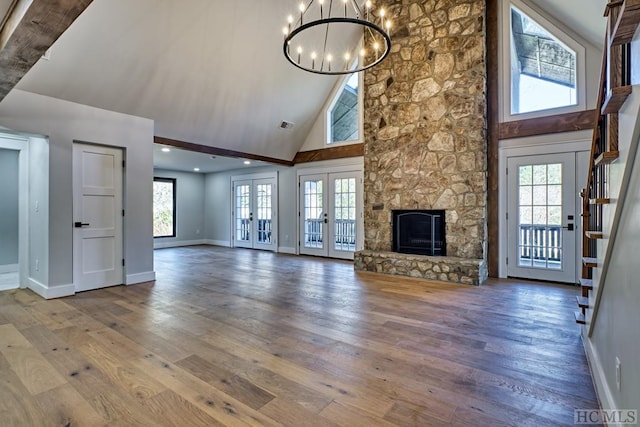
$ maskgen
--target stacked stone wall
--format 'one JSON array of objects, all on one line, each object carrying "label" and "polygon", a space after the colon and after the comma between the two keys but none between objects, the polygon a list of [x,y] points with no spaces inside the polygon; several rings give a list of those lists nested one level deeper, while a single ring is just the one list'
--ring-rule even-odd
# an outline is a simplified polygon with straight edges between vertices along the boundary
[{"label": "stacked stone wall", "polygon": [[382,63],[365,73],[364,96],[364,136],[365,250],[384,252],[391,250],[391,210],[396,209],[444,209],[446,213],[447,256],[485,261],[486,245],[486,120],[485,1],[425,0],[384,0],[376,2],[376,7],[384,6],[393,23],[391,53]]}]

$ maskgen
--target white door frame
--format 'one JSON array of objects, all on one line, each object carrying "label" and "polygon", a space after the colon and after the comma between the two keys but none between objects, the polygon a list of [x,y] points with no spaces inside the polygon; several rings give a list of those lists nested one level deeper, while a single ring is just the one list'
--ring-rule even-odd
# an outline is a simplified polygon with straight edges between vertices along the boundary
[{"label": "white door frame", "polygon": [[[364,218],[363,220],[364,204],[363,171],[364,166],[362,161],[356,164],[338,166],[318,167],[299,169],[296,172],[296,184],[297,188],[296,205],[297,212],[300,212],[301,202],[300,195],[301,191],[299,187],[301,176],[324,174],[328,175],[334,173],[351,172],[356,173],[361,181],[357,191],[357,204],[359,207],[357,214],[357,218],[356,245],[355,252],[362,250],[364,247]],[[300,255],[301,229],[301,216],[297,214],[298,222],[296,229],[296,254]]]},{"label": "white door frame", "polygon": [[18,186],[19,190],[18,211],[19,220],[18,241],[18,261],[19,287],[24,288],[28,287],[29,269],[30,260],[29,259],[29,142],[28,137],[22,136],[8,132],[0,131],[0,148],[18,151],[18,165],[19,173]]},{"label": "white door frame", "polygon": [[[272,204],[272,247],[268,248],[263,245],[251,245],[256,249],[268,250],[278,252],[278,245],[279,199],[278,194],[279,190],[278,171],[273,172],[269,172],[240,175],[235,175],[230,177],[231,205],[231,213],[230,242],[230,247],[236,247],[235,236],[235,205],[236,201],[235,196],[235,187],[236,183],[246,182],[251,185],[251,204],[254,204],[255,195],[253,189],[255,181],[273,179]],[[255,228],[252,224],[252,243],[254,240]],[[246,246],[237,246],[241,248]]]},{"label": "white door frame", "polygon": [[[499,266],[498,277],[507,278],[507,267],[506,260],[508,252],[507,229],[506,215],[507,211],[507,177],[506,170],[508,157],[572,152],[576,153],[576,161],[581,158],[580,153],[591,151],[591,139],[590,130],[579,136],[568,134],[558,134],[547,137],[524,138],[500,141],[499,156],[499,250]],[[576,257],[581,258],[581,245],[582,240],[580,219],[579,215],[575,221],[576,232]],[[583,165],[576,164],[576,185],[579,189],[586,181],[586,172]],[[578,193],[576,195],[576,206],[581,206]],[[580,266],[580,260],[576,258],[576,266]]]},{"label": "white door frame", "polygon": [[[125,240],[124,236],[125,222],[125,217],[119,212],[124,210],[125,171],[123,166],[119,168],[120,171],[119,182],[114,183],[120,186],[119,199],[116,197],[116,205],[114,211],[115,218],[114,231],[117,242],[119,239],[119,248],[116,248],[116,255],[120,255],[114,259],[114,263],[122,263],[121,271],[121,277],[117,279],[118,283],[85,284],[80,283],[78,276],[81,270],[80,267],[82,258],[80,248],[77,241],[79,234],[83,229],[82,227],[76,228],[72,223],[73,231],[73,280],[75,291],[77,292],[96,289],[109,286],[113,286],[126,283],[125,253],[124,244]],[[79,182],[77,174],[81,172],[78,168],[80,164],[77,157],[83,147],[92,147],[98,150],[105,149],[119,153],[119,160],[124,162],[125,156],[125,150],[121,147],[111,146],[74,141],[72,149],[73,153],[73,222],[84,222],[87,219],[81,217],[82,210],[79,206],[79,201],[77,195]],[[97,229],[94,233],[98,233]],[[89,229],[86,231],[93,231]]]}]

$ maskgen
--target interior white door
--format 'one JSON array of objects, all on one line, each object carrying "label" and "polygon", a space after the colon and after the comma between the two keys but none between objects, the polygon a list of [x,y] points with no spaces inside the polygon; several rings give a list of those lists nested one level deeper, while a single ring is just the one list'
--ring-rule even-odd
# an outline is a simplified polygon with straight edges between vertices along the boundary
[{"label": "interior white door", "polygon": [[233,181],[234,201],[234,246],[238,247],[276,251],[277,224],[276,182],[275,177],[262,179]]},{"label": "interior white door", "polygon": [[119,149],[81,144],[73,144],[74,230],[73,265],[73,279],[76,291],[83,291],[122,284],[124,271],[123,248],[123,213],[122,208],[123,152]]},{"label": "interior white door", "polygon": [[562,153],[558,154],[512,157],[507,160],[508,203],[507,222],[508,257],[507,262],[508,276],[571,283],[576,283],[576,251],[577,215],[576,210],[575,153]]},{"label": "interior white door", "polygon": [[355,251],[358,247],[361,231],[361,185],[361,172],[350,171],[346,172],[301,175],[299,183],[300,196],[300,254],[347,259],[353,259]]}]

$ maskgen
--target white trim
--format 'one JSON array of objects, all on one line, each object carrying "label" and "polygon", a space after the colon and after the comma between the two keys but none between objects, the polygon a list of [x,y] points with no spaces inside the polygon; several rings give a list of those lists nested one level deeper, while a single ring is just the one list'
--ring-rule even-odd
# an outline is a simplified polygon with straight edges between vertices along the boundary
[{"label": "white trim", "polygon": [[205,244],[215,246],[228,247],[232,247],[231,242],[229,241],[221,240],[217,240],[207,239],[209,240],[205,240]]},{"label": "white trim", "polygon": [[545,154],[555,154],[560,153],[590,151],[591,147],[591,140],[585,138],[563,141],[562,138],[568,136],[560,134],[555,135],[546,135],[546,142],[539,139],[517,140],[503,140],[499,141],[499,181],[498,185],[499,197],[499,265],[498,278],[507,278],[507,268],[506,259],[508,250],[506,214],[507,212],[507,176],[506,172],[507,162],[509,157],[514,157]]},{"label": "white trim", "polygon": [[[503,0],[500,10],[501,34],[499,41],[500,65],[499,69],[501,100],[499,114],[503,122],[507,122],[574,112],[585,110],[587,97],[586,84],[586,50],[583,42],[578,40],[566,30],[561,28],[549,19],[540,11],[530,6],[528,2],[517,0]],[[576,104],[568,106],[515,114],[511,114],[511,9],[512,5],[540,25],[559,41],[576,54]]]},{"label": "white trim", "polygon": [[296,248],[292,247],[278,247],[278,248],[277,252],[280,253],[286,254],[297,255],[297,253]]},{"label": "white trim", "polygon": [[125,284],[130,285],[147,282],[154,281],[156,280],[156,275],[155,271],[146,272],[131,274],[126,274],[126,280]]},{"label": "white trim", "polygon": [[[603,410],[607,410],[618,409],[611,390],[606,379],[606,375],[599,357],[591,342],[591,340],[585,336],[586,330],[586,326],[583,326],[583,331],[582,340],[595,389],[598,399]],[[608,426],[621,426],[617,423],[609,423]]]},{"label": "white trim", "polygon": [[7,264],[3,265],[0,265],[0,274],[5,273],[11,273],[18,272],[19,270],[19,264]]},{"label": "white trim", "polygon": [[235,175],[231,176],[231,182],[236,181],[252,180],[261,179],[277,179],[278,175],[278,171],[273,171],[271,172],[267,172],[250,174],[240,175]]},{"label": "white trim", "polygon": [[166,242],[154,240],[154,249],[178,247],[188,246],[203,245],[207,244],[207,242],[204,238],[199,240],[181,241],[166,241]]},{"label": "white trim", "polygon": [[32,278],[28,278],[28,288],[36,293],[46,299],[52,299],[75,295],[75,285],[71,284],[67,285],[62,285],[53,287],[49,287],[43,284]]},{"label": "white trim", "polygon": [[19,289],[19,285],[17,284],[13,285],[0,285],[0,291],[5,291],[10,290]]}]

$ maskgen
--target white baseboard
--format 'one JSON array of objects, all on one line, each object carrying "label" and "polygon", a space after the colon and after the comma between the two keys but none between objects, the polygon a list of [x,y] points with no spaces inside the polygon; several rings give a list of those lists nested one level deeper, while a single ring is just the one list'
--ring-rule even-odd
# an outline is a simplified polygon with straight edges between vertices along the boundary
[{"label": "white baseboard", "polygon": [[75,286],[72,284],[49,287],[39,282],[32,278],[28,278],[28,288],[36,293],[46,299],[51,299],[64,297],[74,295],[75,293]]},{"label": "white baseboard", "polygon": [[4,291],[8,290],[19,289],[19,285],[17,284],[9,284],[1,285],[0,283],[0,291]]},{"label": "white baseboard", "polygon": [[148,282],[156,280],[156,275],[154,271],[146,272],[126,275],[126,285],[130,285],[140,283]]},{"label": "white baseboard", "polygon": [[207,240],[206,239],[205,244],[216,246],[229,247],[231,247],[231,243],[230,241],[218,240]]},{"label": "white baseboard", "polygon": [[19,270],[19,264],[7,264],[3,265],[0,265],[0,274],[5,273],[9,273],[18,272]]},{"label": "white baseboard", "polygon": [[282,253],[296,255],[296,248],[292,247],[284,247],[280,246],[282,247],[278,247],[278,253]]},{"label": "white baseboard", "polygon": [[154,241],[154,249],[168,248],[177,247],[190,246],[207,244],[207,241],[203,239],[199,240],[183,241],[169,241],[165,242],[161,241]]},{"label": "white baseboard", "polygon": [[[606,410],[617,409],[611,390],[607,382],[605,372],[603,368],[599,357],[592,345],[591,340],[583,335],[582,340],[585,351],[590,368],[596,391],[598,397],[602,408]],[[619,424],[609,423],[609,427],[619,426]]]}]

